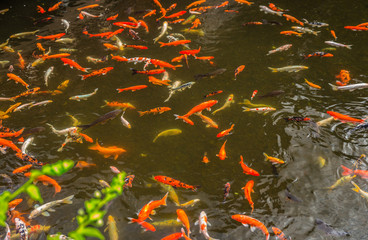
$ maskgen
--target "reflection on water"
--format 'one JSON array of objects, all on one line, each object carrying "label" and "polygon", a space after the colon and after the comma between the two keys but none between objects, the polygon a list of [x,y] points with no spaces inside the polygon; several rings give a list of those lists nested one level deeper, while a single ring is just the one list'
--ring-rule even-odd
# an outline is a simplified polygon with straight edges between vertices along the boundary
[{"label": "reflection on water", "polygon": [[[168,70],[170,81],[194,82],[194,75],[208,73],[220,68],[227,68],[226,72],[211,78],[200,79],[190,88],[175,92],[169,101],[164,103],[169,95],[169,88],[149,84],[145,75],[132,75],[129,68],[142,69],[143,63],[135,64],[110,60],[96,64],[87,61],[86,56],[102,58],[111,53],[129,58],[142,56],[168,61],[179,55],[180,47],[160,47],[151,40],[161,32],[157,28],[163,24],[154,20],[160,15],[145,18],[150,30],[147,35],[143,29],[137,30],[142,40],[134,41],[125,29],[119,36],[125,44],[147,46],[148,50],[125,49],[115,52],[107,50],[102,44],[115,42],[101,38],[91,38],[81,33],[85,28],[90,34],[118,29],[103,19],[119,13],[118,21],[128,21],[128,15],[140,19],[147,9],[156,9],[154,1],[97,1],[102,7],[85,11],[103,17],[78,19],[78,7],[96,3],[95,1],[64,1],[64,6],[50,15],[53,19],[49,20],[36,12],[36,5],[53,5],[37,1],[2,1],[0,7],[11,9],[1,16],[0,43],[4,42],[13,33],[38,30],[41,36],[64,32],[61,18],[71,22],[67,37],[76,39],[73,43],[63,44],[51,41],[37,41],[35,36],[9,40],[11,47],[20,52],[28,64],[34,61],[32,53],[41,54],[36,47],[36,42],[41,42],[46,49],[51,48],[51,54],[56,54],[60,48],[76,49],[69,57],[81,65],[95,70],[107,67],[115,67],[107,75],[80,80],[80,71],[65,66],[57,59],[20,71],[17,66],[18,54],[5,52],[0,53],[0,60],[8,60],[15,68],[14,74],[19,75],[33,87],[39,87],[43,90],[53,90],[66,79],[71,80],[68,89],[60,95],[37,95],[18,100],[24,103],[53,99],[52,104],[12,113],[10,118],[3,121],[5,126],[15,129],[44,126],[46,130],[35,136],[34,144],[27,150],[45,163],[67,158],[95,163],[97,167],[80,170],[76,168],[65,175],[56,179],[63,188],[58,199],[75,193],[74,204],[59,207],[50,217],[37,217],[32,224],[51,225],[50,233],[71,231],[76,227],[75,216],[85,199],[92,197],[95,190],[101,188],[98,181],[102,179],[108,182],[112,179],[110,164],[135,176],[133,187],[109,205],[108,214],[115,216],[121,239],[157,239],[181,230],[179,226],[157,227],[157,232],[142,232],[138,224],[128,224],[128,217],[135,217],[140,208],[151,200],[161,199],[166,191],[151,179],[152,175],[166,175],[192,185],[202,185],[197,192],[176,188],[181,203],[197,198],[201,201],[185,210],[192,226],[192,239],[204,239],[194,224],[203,209],[212,225],[207,228],[211,237],[222,239],[260,239],[264,237],[259,230],[252,232],[231,219],[231,215],[243,213],[249,215],[251,210],[242,188],[250,179],[255,181],[253,199],[256,208],[251,216],[263,222],[271,232],[271,226],[276,226],[294,239],[334,239],[315,225],[315,218],[320,219],[334,228],[349,232],[352,239],[364,239],[367,234],[365,226],[366,201],[351,189],[350,183],[330,191],[325,190],[341,177],[340,164],[351,167],[361,154],[367,154],[366,129],[346,135],[355,125],[332,121],[329,125],[318,127],[308,122],[285,121],[284,118],[297,116],[310,118],[316,122],[330,117],[325,111],[333,111],[359,118],[367,117],[365,90],[334,92],[328,84],[336,81],[335,77],[343,68],[350,71],[353,83],[367,82],[365,49],[368,38],[366,32],[347,31],[342,26],[363,23],[368,3],[362,0],[354,2],[354,8],[349,1],[311,1],[294,3],[279,1],[278,6],[289,9],[292,16],[329,23],[329,27],[314,29],[322,32],[317,36],[305,34],[301,38],[278,34],[296,25],[280,17],[260,12],[258,5],[269,5],[265,0],[249,6],[231,2],[225,9],[239,11],[239,13],[223,12],[224,8],[213,9],[199,16],[205,36],[186,34],[181,31],[191,25],[172,24],[169,33],[180,33],[193,42],[189,44],[192,50],[201,47],[200,56],[215,56],[214,65],[189,57],[188,64],[176,70]],[[115,161],[88,149],[89,144],[69,143],[61,153],[57,151],[65,139],[52,133],[46,122],[61,130],[73,125],[69,113],[85,125],[111,110],[104,106],[104,100],[128,102],[141,111],[164,106],[173,110],[160,114],[140,117],[135,110],[127,110],[124,116],[132,125],[132,129],[125,128],[118,118],[84,132],[105,146],[120,146],[128,151]],[[220,101],[213,109],[221,107],[229,94],[234,94],[235,104],[213,115],[204,110],[205,115],[210,117],[219,125],[219,129],[207,128],[196,115],[190,118],[196,123],[192,126],[174,119],[173,114],[183,115],[196,105],[204,101],[203,96],[218,89],[225,92],[210,98]],[[265,114],[243,112],[240,103],[249,98],[257,88],[259,96],[278,89],[284,91],[279,96],[253,99],[252,103],[270,105],[278,110]],[[336,32],[338,42],[353,45],[352,49],[337,48],[333,58],[314,58],[304,59],[304,55],[330,47],[323,42],[332,39],[330,29]],[[1,97],[15,96],[26,89],[6,80],[7,66],[0,69]],[[152,218],[155,222],[176,218],[176,207],[170,199],[167,207],[161,207]],[[0,163],[2,173],[8,174],[24,163],[8,152]],[[227,160],[221,161],[216,156],[225,139],[216,139],[217,133],[235,124],[233,133],[226,137]],[[309,69],[294,73],[272,73],[267,67],[283,67],[289,65],[306,65]],[[261,173],[256,177],[243,174],[238,161],[242,154],[247,165]],[[177,128],[183,132],[179,135],[163,137],[153,144],[153,139],[163,130]],[[99,87],[97,94],[85,101],[71,101],[68,97],[91,92]],[[274,166],[264,160],[263,152],[284,160],[286,164]],[[115,89],[144,84],[150,87],[134,92],[117,93]],[[286,44],[294,45],[287,51],[265,56],[270,50]],[[39,186],[46,202],[53,200],[51,187]],[[283,25],[241,25],[247,22],[263,21],[278,21]],[[51,66],[56,67],[49,79],[49,87],[44,86],[44,72]],[[223,204],[223,189],[226,182],[231,182],[230,195]],[[13,188],[24,182],[24,176],[12,176]],[[244,63],[245,69],[234,82],[234,70]],[[304,78],[321,86],[321,90],[312,89],[305,83]],[[285,188],[303,202],[292,201],[285,194]],[[174,13],[183,9],[191,2],[178,2]],[[356,182],[364,191],[368,188],[363,179],[356,178]],[[9,102],[0,102],[2,112],[10,106]],[[326,164],[321,168],[318,161],[319,156],[326,159]],[[201,162],[205,151],[210,162],[206,164]],[[220,5],[221,1],[208,1],[204,5]],[[20,210],[27,212],[32,206],[20,205]],[[173,1],[161,1],[164,7],[169,7]],[[359,168],[366,169],[366,161]],[[168,42],[165,36],[159,41]]]}]

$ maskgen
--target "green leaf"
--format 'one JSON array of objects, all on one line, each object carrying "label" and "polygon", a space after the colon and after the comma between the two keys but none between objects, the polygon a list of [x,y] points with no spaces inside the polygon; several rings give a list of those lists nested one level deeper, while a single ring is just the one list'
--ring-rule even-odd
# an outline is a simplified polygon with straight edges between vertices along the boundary
[{"label": "green leaf", "polygon": [[87,213],[90,213],[95,211],[98,205],[101,201],[100,199],[91,199],[87,201],[85,201],[85,208]]},{"label": "green leaf", "polygon": [[8,210],[8,204],[10,201],[9,197],[11,194],[10,192],[6,191],[0,195],[0,225],[4,227],[5,227],[5,223],[7,219],[7,215],[6,214]]},{"label": "green leaf", "polygon": [[32,199],[41,203],[41,204],[43,203],[43,199],[42,199],[40,191],[38,187],[34,185],[29,185],[26,190],[26,192]]},{"label": "green leaf", "polygon": [[105,238],[98,229],[90,227],[85,228],[81,229],[80,229],[79,233],[85,236],[98,238],[99,239],[104,240]]},{"label": "green leaf", "polygon": [[43,174],[50,176],[60,176],[70,170],[74,165],[74,161],[70,160],[61,160],[53,164],[50,164],[43,166],[42,171]]},{"label": "green leaf", "polygon": [[105,216],[106,211],[94,211],[96,212],[90,213],[90,219],[88,220],[95,222],[99,220],[99,219],[103,219],[104,214]]}]

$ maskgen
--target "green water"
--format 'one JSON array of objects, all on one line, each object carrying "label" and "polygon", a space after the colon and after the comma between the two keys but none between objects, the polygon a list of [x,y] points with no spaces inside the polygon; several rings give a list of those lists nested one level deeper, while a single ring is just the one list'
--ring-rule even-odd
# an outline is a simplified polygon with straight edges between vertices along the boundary
[{"label": "green water", "polygon": [[[11,39],[9,44],[16,50],[21,50],[27,65],[33,61],[32,53],[39,42],[56,54],[59,48],[72,48],[79,49],[69,57],[81,65],[94,70],[110,66],[115,68],[104,76],[80,79],[81,72],[63,65],[59,59],[47,60],[44,64],[21,71],[16,65],[18,57],[15,53],[0,53],[0,60],[9,60],[15,69],[13,73],[23,78],[32,87],[39,87],[43,90],[54,90],[63,80],[70,79],[69,87],[60,96],[40,95],[19,99],[23,103],[53,99],[49,105],[13,113],[2,124],[13,129],[28,128],[43,126],[47,130],[35,136],[34,144],[27,150],[41,161],[48,163],[67,158],[95,163],[97,167],[80,170],[75,168],[63,176],[56,178],[63,190],[55,196],[53,187],[39,185],[45,202],[75,194],[74,204],[61,206],[49,217],[38,216],[31,224],[51,225],[50,233],[61,232],[65,234],[77,227],[75,216],[85,200],[91,198],[95,189],[101,189],[98,180],[110,181],[114,175],[108,166],[114,166],[136,176],[131,187],[108,207],[108,215],[114,216],[118,224],[120,239],[160,239],[169,234],[180,231],[179,227],[157,228],[157,232],[142,232],[138,224],[128,224],[128,217],[137,218],[136,213],[151,200],[161,199],[166,192],[151,178],[155,175],[165,175],[192,185],[202,185],[197,192],[184,189],[176,189],[181,203],[197,198],[202,200],[193,207],[185,209],[192,227],[192,239],[204,239],[194,224],[203,209],[212,225],[208,229],[210,237],[222,239],[265,239],[259,229],[253,233],[230,217],[234,214],[247,214],[263,222],[271,233],[274,225],[294,239],[334,239],[315,227],[314,219],[318,218],[338,229],[343,229],[351,234],[350,239],[365,239],[367,234],[366,223],[367,201],[350,189],[352,185],[348,184],[330,192],[324,189],[341,177],[340,164],[350,167],[360,155],[367,152],[366,132],[358,131],[346,140],[346,132],[354,126],[335,121],[320,129],[319,137],[312,137],[314,131],[307,122],[287,122],[282,118],[297,116],[308,117],[317,122],[330,116],[325,111],[334,111],[358,118],[368,116],[366,90],[343,92],[332,91],[328,83],[334,84],[336,75],[343,69],[349,70],[352,78],[351,83],[367,82],[367,32],[355,32],[342,28],[347,25],[356,25],[367,21],[368,5],[366,1],[277,1],[276,5],[289,10],[289,14],[300,20],[304,18],[329,23],[329,27],[313,29],[322,32],[317,36],[305,34],[301,37],[279,35],[279,31],[285,31],[296,25],[280,17],[260,12],[258,5],[268,5],[268,1],[257,1],[251,6],[241,5],[233,1],[225,8],[213,9],[199,16],[205,36],[184,34],[193,50],[202,47],[199,56],[214,56],[215,67],[206,62],[189,57],[189,68],[182,62],[184,66],[175,70],[167,69],[170,81],[194,82],[194,75],[210,72],[218,68],[227,68],[226,73],[212,78],[199,79],[191,88],[174,94],[168,102],[163,102],[169,95],[168,87],[152,85],[145,75],[132,75],[129,68],[142,69],[144,64],[123,63],[110,60],[98,64],[88,63],[85,56],[102,57],[111,53],[128,57],[147,57],[168,61],[178,56],[183,47],[160,47],[151,40],[159,35],[161,22],[155,23],[157,16],[145,18],[150,30],[147,35],[142,28],[137,30],[143,41],[133,41],[126,31],[118,35],[124,43],[148,46],[148,50],[127,49],[121,52],[107,51],[102,44],[115,42],[99,38],[90,38],[82,34],[84,27],[91,33],[99,33],[102,29],[113,25],[103,19],[119,13],[118,21],[128,21],[128,15],[141,20],[141,10],[157,8],[152,1],[68,1],[66,5],[52,14],[53,20],[34,24],[34,20],[44,18],[36,10],[36,4],[47,8],[57,2],[29,1],[5,1],[0,3],[1,9],[10,8],[9,12],[0,16],[0,42],[5,42],[10,34],[39,29],[39,35],[50,35],[65,31],[60,20],[65,19],[71,22],[67,37],[76,38],[75,43],[66,45],[50,41],[38,41],[32,36],[21,39]],[[164,106],[173,109],[162,114],[139,116],[136,110],[127,110],[124,116],[133,125],[131,129],[125,128],[118,117],[104,125],[98,125],[83,132],[105,146],[117,146],[128,150],[115,161],[112,157],[104,158],[96,152],[88,149],[90,143],[69,143],[61,153],[57,151],[65,138],[54,135],[46,123],[61,129],[73,126],[67,112],[86,125],[112,109],[102,108],[104,100],[129,102],[141,111]],[[192,126],[174,118],[173,114],[183,115],[196,105],[204,101],[203,96],[218,89],[225,92],[210,98],[220,101],[212,109],[222,106],[229,94],[234,94],[235,104],[213,116],[207,111],[202,112],[219,124],[219,129],[207,128],[197,116],[189,117],[195,122]],[[278,110],[265,115],[243,111],[238,103],[250,98],[255,89],[262,95],[275,90],[284,90],[285,94],[275,97],[260,99],[255,98],[254,103],[271,105]],[[303,56],[330,46],[323,41],[332,40],[330,29],[336,32],[338,42],[353,45],[352,49],[337,48],[333,58],[312,58],[305,60]],[[12,176],[15,188],[27,180],[24,176],[10,174],[14,169],[25,164],[10,152],[2,156],[0,172]],[[25,91],[24,87],[6,79],[7,68],[0,68],[1,97],[10,97]],[[176,205],[168,199],[168,206],[159,208],[152,218],[154,222],[176,218]],[[76,8],[98,2],[102,7],[85,11],[97,15],[102,13],[104,17],[79,20]],[[253,214],[241,188],[250,180],[255,180],[253,199],[255,206]],[[283,67],[289,65],[306,65],[309,69],[294,73],[272,73],[267,67]],[[250,167],[260,172],[261,176],[255,177],[243,174],[239,162],[241,154]],[[180,135],[159,138],[155,144],[151,142],[159,132],[172,128],[182,129]],[[86,101],[75,102],[67,99],[72,96],[92,92],[96,87],[100,90]],[[286,164],[274,166],[264,161],[263,153],[285,160]],[[117,93],[116,89],[144,84],[149,87],[135,92]],[[289,43],[294,45],[288,51],[265,56],[269,50]],[[246,22],[259,21],[263,19],[279,22],[283,25],[241,25]],[[222,140],[215,136],[222,130],[229,128],[231,124],[235,124],[233,133]],[[227,159],[222,161],[215,157],[226,138]],[[284,192],[287,186],[294,195],[302,199],[302,204],[287,200]],[[47,88],[44,84],[44,73],[51,66],[55,67]],[[223,204],[223,191],[226,181],[231,183],[230,195]],[[173,24],[170,33],[179,33],[189,25]],[[192,1],[178,1],[174,12],[182,10]],[[321,86],[321,90],[312,89],[304,82],[304,78]],[[357,177],[354,181],[364,190],[368,190],[365,180]],[[234,81],[234,69],[244,64],[245,68]],[[24,201],[19,207],[19,211],[28,212],[32,209]],[[320,155],[326,159],[326,166],[319,168],[317,160]],[[205,151],[210,161],[207,165],[201,161]],[[221,1],[208,1],[203,5],[220,5]],[[3,111],[10,106],[10,102],[0,102]],[[160,1],[167,9],[174,1]],[[225,13],[224,9],[236,10],[240,13]],[[364,161],[360,169],[367,169]],[[45,239],[45,235],[40,235],[39,239]],[[161,41],[168,42],[165,36]]]}]

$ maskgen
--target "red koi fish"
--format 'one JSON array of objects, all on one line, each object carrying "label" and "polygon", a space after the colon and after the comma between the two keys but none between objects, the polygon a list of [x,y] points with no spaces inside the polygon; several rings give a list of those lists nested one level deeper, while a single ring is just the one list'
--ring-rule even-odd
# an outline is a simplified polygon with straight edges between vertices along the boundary
[{"label": "red koi fish", "polygon": [[235,125],[236,124],[232,124],[230,128],[222,131],[219,133],[218,133],[216,137],[219,138],[223,137],[229,134],[233,129]]},{"label": "red koi fish", "polygon": [[170,11],[176,8],[177,4],[175,3],[171,5],[170,6],[170,7],[166,9],[166,11]]},{"label": "red koi fish", "polygon": [[304,26],[304,23],[300,21],[294,17],[290,15],[284,14],[283,15],[286,19],[288,21],[294,22],[301,25],[302,26]]},{"label": "red koi fish", "polygon": [[1,138],[0,139],[0,146],[5,146],[10,148],[14,151],[18,153],[21,153],[21,151],[12,141]]},{"label": "red koi fish", "polygon": [[347,29],[355,31],[368,31],[368,27],[360,26],[344,26],[345,29]]},{"label": "red koi fish", "polygon": [[115,14],[117,15],[114,15],[110,17],[107,18],[106,21],[112,21],[117,19],[115,18],[117,18],[119,14]]},{"label": "red koi fish", "polygon": [[291,36],[291,35],[295,35],[299,37],[301,37],[303,33],[299,33],[294,31],[283,31],[279,33],[281,34]]},{"label": "red koi fish", "polygon": [[237,75],[244,70],[245,66],[246,65],[240,65],[235,71],[235,81],[237,76]]},{"label": "red koi fish", "polygon": [[84,72],[88,72],[88,69],[90,68],[84,68],[79,65],[79,64],[72,60],[67,58],[60,58],[60,60],[65,64],[63,65],[68,65],[72,68],[74,67],[79,70]]},{"label": "red koi fish", "polygon": [[244,189],[244,193],[245,197],[248,201],[252,209],[251,212],[252,213],[254,209],[254,203],[251,198],[251,193],[255,191],[253,190],[254,182],[254,181],[252,180],[248,181],[247,184],[241,189]]},{"label": "red koi fish", "polygon": [[248,174],[246,175],[258,176],[260,175],[257,171],[249,167],[245,164],[243,160],[243,156],[241,154],[240,157],[241,161],[239,162],[243,170],[243,173]]},{"label": "red koi fish", "polygon": [[235,214],[237,215],[232,215],[231,218],[241,223],[245,226],[248,226],[257,228],[261,230],[265,235],[267,240],[269,239],[270,235],[266,227],[263,223],[256,219],[245,215]]},{"label": "red koi fish", "polygon": [[[36,181],[40,181],[44,183],[42,184],[49,184],[53,185],[55,190],[55,194],[61,191],[61,186],[53,179],[45,175],[43,175],[39,176],[36,180]],[[31,172],[28,172],[24,174],[24,176],[29,177],[31,176]]]},{"label": "red koi fish", "polygon": [[180,51],[179,54],[186,55],[191,55],[193,56],[199,53],[201,49],[201,47],[198,48],[200,49],[186,50]]},{"label": "red koi fish", "polygon": [[8,137],[11,138],[20,136],[23,133],[24,129],[24,128],[20,129],[19,131],[13,132],[0,132],[0,138],[4,138]]},{"label": "red koi fish", "polygon": [[138,222],[138,223],[143,221],[150,217],[149,216],[155,208],[157,208],[163,205],[164,206],[168,205],[166,203],[166,202],[168,194],[167,192],[163,198],[159,200],[151,201],[149,203],[142,207],[138,214],[138,219],[130,219],[132,223],[133,222]]},{"label": "red koi fish", "polygon": [[175,41],[167,43],[159,42],[161,44],[160,47],[169,46],[176,46],[186,44],[191,42],[191,40],[177,40],[179,41]]},{"label": "red koi fish", "polygon": [[156,69],[144,71],[139,71],[135,69],[131,69],[133,68],[129,69],[132,71],[132,75],[139,74],[151,75],[160,74],[166,71],[165,69]]},{"label": "red koi fish", "polygon": [[277,237],[277,239],[282,240],[288,240],[288,239],[283,232],[279,229],[275,227],[272,227],[272,229],[274,233]]},{"label": "red koi fish", "polygon": [[156,107],[158,108],[151,109],[147,111],[138,111],[140,117],[141,116],[142,116],[146,114],[151,114],[149,113],[158,114],[156,113],[162,114],[164,112],[169,111],[172,109],[168,107]]},{"label": "red koi fish", "polygon": [[41,6],[37,5],[37,12],[42,14],[46,12]]},{"label": "red koi fish", "polygon": [[128,175],[124,180],[125,183],[124,188],[128,187],[132,188],[132,183],[135,177],[135,175]]},{"label": "red koi fish", "polygon": [[347,115],[345,115],[335,112],[331,111],[327,111],[327,114],[331,115],[336,121],[336,119],[339,120],[344,123],[349,122],[354,122],[361,123],[365,121],[363,119],[359,119],[353,118]]},{"label": "red koi fish", "polygon": [[253,99],[258,92],[258,90],[254,90],[251,97],[251,100],[253,100]]},{"label": "red koi fish", "polygon": [[182,16],[183,15],[188,11],[182,10],[184,11],[180,11],[176,13],[172,14],[168,16],[164,16],[164,18],[168,19],[169,18],[176,18]]},{"label": "red koi fish", "polygon": [[112,68],[114,67],[107,67],[105,68],[104,68],[97,70],[94,71],[89,74],[85,75],[81,75],[82,79],[83,80],[84,80],[89,77],[95,76],[106,75],[106,73],[114,69]]},{"label": "red koi fish", "polygon": [[226,160],[224,159],[228,156],[226,156],[225,145],[227,141],[226,139],[225,141],[220,149],[219,154],[217,154],[215,155],[221,159],[219,160]]},{"label": "red koi fish", "polygon": [[307,59],[311,57],[333,57],[334,55],[329,53],[321,52],[316,52],[309,54],[304,57],[304,59]]},{"label": "red koi fish", "polygon": [[129,91],[129,90],[133,92],[137,90],[141,90],[142,89],[147,88],[147,85],[135,85],[137,86],[133,86],[121,89],[115,89],[119,92],[117,93],[120,93],[124,91]]},{"label": "red koi fish", "polygon": [[170,177],[159,175],[157,176],[155,176],[154,179],[159,182],[169,185],[170,185],[176,188],[181,187],[181,188],[190,189],[193,191],[196,191],[198,187],[199,188],[201,187],[198,185],[189,185],[179,181],[179,180],[174,179]]},{"label": "red koi fish", "polygon": [[14,169],[12,173],[14,174],[21,173],[26,171],[34,165],[31,164],[26,165],[15,169]]},{"label": "red koi fish", "polygon": [[42,58],[44,60],[48,59],[63,58],[68,57],[71,55],[68,53],[59,53],[61,54],[47,55],[43,55]]},{"label": "red koi fish", "polygon": [[8,203],[8,209],[11,210],[13,209],[14,211],[14,208],[20,204],[23,200],[24,199],[16,199]]},{"label": "red koi fish", "polygon": [[334,38],[336,41],[337,37],[336,34],[334,30],[331,30],[330,32],[331,34]]},{"label": "red koi fish", "polygon": [[192,108],[189,112],[182,116],[180,116],[175,114],[173,115],[177,118],[175,119],[181,119],[185,122],[191,125],[195,125],[194,124],[188,117],[194,114],[194,113],[201,112],[205,109],[210,110],[210,108],[218,102],[217,100],[211,100],[202,103]]},{"label": "red koi fish", "polygon": [[91,4],[93,5],[89,5],[79,8],[76,9],[79,11],[81,11],[87,9],[95,8],[101,6],[98,4]]},{"label": "red koi fish", "polygon": [[141,222],[136,222],[140,225],[141,225],[142,228],[144,228],[144,231],[150,231],[154,232],[156,231],[155,227],[151,224],[147,222],[143,221]]},{"label": "red koi fish", "polygon": [[226,199],[229,195],[231,186],[229,182],[228,181],[225,185],[224,192],[224,198],[223,202],[225,202]]},{"label": "red koi fish", "polygon": [[63,2],[64,1],[61,1],[57,3],[48,9],[49,12],[57,10],[59,7]]},{"label": "red koi fish", "polygon": [[19,64],[16,65],[18,66],[23,70],[25,67],[25,62],[22,56],[18,51],[17,53],[19,57],[18,62],[19,60]]},{"label": "red koi fish", "polygon": [[181,67],[183,65],[175,65],[177,66],[172,65],[169,63],[159,60],[155,59],[151,59],[150,62],[152,64],[156,66],[164,67],[169,68],[176,70],[177,67]]},{"label": "red koi fish", "polygon": [[137,28],[138,26],[138,24],[130,22],[116,22],[112,24],[118,26],[120,27],[131,28]]},{"label": "red koi fish", "polygon": [[140,45],[124,45],[124,47],[132,48],[141,50],[145,50],[149,48],[148,47]]},{"label": "red koi fish", "polygon": [[45,36],[35,35],[39,38],[36,40],[42,39],[49,40],[53,40],[58,39],[64,36],[66,34],[64,33],[60,33],[58,34],[57,34]]},{"label": "red koi fish", "polygon": [[209,97],[219,94],[224,92],[221,90],[217,91],[215,91],[208,94],[203,97],[205,98]]},{"label": "red koi fish", "polygon": [[229,1],[226,1],[217,6],[215,6],[215,9],[222,7],[224,7],[228,5],[229,3]]},{"label": "red koi fish", "polygon": [[143,16],[143,18],[151,16],[156,14],[156,10],[153,10],[149,12]]},{"label": "red koi fish", "polygon": [[275,6],[275,4],[271,3],[269,3],[269,8],[270,8],[274,11],[280,12],[287,11],[289,10],[285,10]]},{"label": "red koi fish", "polygon": [[353,170],[346,167],[342,165],[341,166],[344,171],[342,173],[343,176],[349,175],[353,175],[354,174],[358,176],[359,176],[364,179],[368,179],[368,170]]}]

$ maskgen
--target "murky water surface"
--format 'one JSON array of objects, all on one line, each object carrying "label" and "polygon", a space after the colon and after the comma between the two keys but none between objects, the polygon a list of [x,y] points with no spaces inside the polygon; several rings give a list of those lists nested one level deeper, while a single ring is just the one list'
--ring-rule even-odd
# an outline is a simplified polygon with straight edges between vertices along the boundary
[{"label": "murky water surface", "polygon": [[[76,228],[75,216],[85,200],[91,198],[95,189],[101,189],[98,180],[110,181],[114,175],[108,167],[112,165],[135,176],[133,186],[111,204],[107,214],[114,216],[118,224],[120,239],[158,239],[180,230],[180,226],[158,227],[156,232],[143,232],[137,224],[128,224],[128,217],[136,218],[136,214],[148,201],[162,198],[166,191],[151,178],[156,175],[167,175],[188,184],[202,186],[195,192],[181,188],[176,190],[181,203],[197,198],[202,200],[193,207],[185,209],[192,226],[192,239],[204,239],[194,224],[201,211],[205,211],[212,225],[208,229],[210,236],[220,239],[264,239],[259,229],[253,232],[230,218],[234,214],[247,214],[263,222],[271,233],[271,226],[276,226],[294,239],[335,239],[315,226],[315,218],[320,219],[338,229],[342,229],[350,233],[350,239],[365,239],[367,235],[367,201],[353,191],[350,183],[331,191],[325,190],[341,177],[341,164],[350,168],[360,155],[367,152],[366,130],[359,130],[346,139],[347,131],[355,126],[337,121],[319,128],[319,135],[309,122],[287,122],[283,119],[296,116],[310,118],[315,122],[330,117],[325,111],[333,111],[359,118],[368,116],[366,90],[346,91],[333,91],[328,83],[334,84],[341,69],[349,70],[352,78],[351,83],[367,82],[367,32],[354,32],[343,28],[347,25],[355,25],[368,21],[368,5],[366,1],[277,1],[276,5],[289,10],[289,14],[300,20],[304,18],[329,23],[328,27],[312,29],[320,32],[318,36],[305,34],[301,37],[280,35],[279,31],[286,31],[297,25],[277,16],[260,12],[258,5],[268,5],[268,1],[257,1],[251,7],[232,1],[224,8],[212,9],[198,17],[202,23],[199,28],[205,32],[204,36],[182,33],[191,25],[172,24],[169,33],[181,33],[192,42],[188,45],[193,49],[201,48],[200,56],[214,56],[214,65],[189,57],[189,68],[182,61],[183,67],[168,71],[170,81],[195,82],[192,87],[175,93],[168,102],[163,102],[169,95],[168,87],[152,85],[146,75],[132,75],[130,68],[143,69],[142,62],[136,65],[112,60],[96,64],[87,62],[86,56],[101,57],[111,54],[132,57],[147,57],[168,61],[178,56],[183,47],[160,47],[151,40],[158,35],[163,21],[155,22],[158,15],[144,19],[150,28],[147,35],[142,27],[137,30],[142,40],[134,41],[125,31],[118,35],[125,44],[146,45],[148,50],[126,49],[122,51],[107,50],[102,43],[114,43],[112,39],[91,38],[81,33],[85,28],[90,33],[119,29],[104,19],[118,13],[118,21],[128,21],[128,15],[141,20],[145,10],[157,8],[153,1],[65,1],[65,6],[47,16],[36,13],[36,4],[47,8],[57,2],[39,1],[1,1],[1,9],[10,8],[9,12],[0,16],[0,42],[5,42],[9,35],[20,32],[39,30],[38,34],[43,36],[64,32],[61,19],[71,22],[66,37],[75,38],[74,44],[63,44],[45,40],[37,41],[35,36],[10,40],[11,47],[22,53],[27,65],[33,61],[32,53],[40,54],[35,43],[40,42],[55,55],[61,47],[78,49],[69,57],[83,66],[94,70],[111,66],[115,69],[105,75],[81,80],[81,71],[64,66],[59,59],[51,59],[40,65],[21,71],[16,65],[18,57],[15,53],[1,52],[0,60],[9,60],[15,69],[13,73],[21,77],[33,87],[39,87],[43,90],[53,90],[66,79],[71,80],[68,88],[60,95],[37,95],[17,100],[23,103],[53,99],[51,104],[13,113],[3,121],[4,125],[13,129],[43,127],[47,129],[35,136],[34,144],[29,147],[29,152],[42,162],[49,163],[66,158],[94,163],[96,167],[73,170],[56,179],[63,188],[55,197],[53,187],[39,185],[46,202],[75,194],[74,204],[61,206],[49,217],[38,216],[32,223],[51,226],[50,233],[62,232],[66,233]],[[85,125],[113,109],[101,108],[105,101],[131,102],[140,112],[159,107],[171,107],[171,111],[156,115],[139,116],[136,110],[127,110],[124,116],[132,125],[131,129],[124,127],[119,118],[83,131],[104,146],[118,146],[128,151],[115,160],[111,157],[106,158],[89,149],[90,143],[69,143],[61,153],[57,151],[65,139],[52,133],[46,122],[61,130],[72,126],[71,114]],[[219,101],[211,111],[223,105],[229,94],[234,94],[235,104],[213,115],[205,110],[204,114],[210,117],[219,125],[218,129],[206,127],[197,116],[191,116],[194,127],[174,118],[173,114],[183,115],[196,105],[204,101],[203,95],[222,89],[222,94],[210,97]],[[282,95],[260,99],[256,97],[252,103],[270,105],[277,110],[264,115],[252,112],[243,112],[240,103],[249,98],[257,88],[259,96],[275,90],[285,91]],[[23,176],[10,174],[13,169],[25,164],[9,151],[0,162],[0,172],[12,175],[15,188],[27,180]],[[338,42],[353,45],[352,49],[340,48],[330,52],[334,57],[304,59],[304,55],[330,47],[323,41],[332,40],[330,29],[336,32]],[[9,64],[0,69],[1,97],[10,97],[25,91],[24,87],[6,79]],[[176,219],[176,206],[169,198],[167,207],[161,207],[152,218],[153,222]],[[250,180],[255,180],[253,197],[255,208],[253,214],[241,188]],[[267,67],[283,67],[289,65],[306,65],[309,69],[294,73],[272,73]],[[85,11],[103,17],[78,19],[77,7],[98,3],[101,7]],[[239,164],[239,155],[244,157],[246,164],[261,173],[259,177],[244,175]],[[159,138],[156,142],[151,142],[159,132],[173,128],[182,129],[180,135]],[[194,75],[210,72],[219,68],[227,68],[225,73],[212,78],[194,79]],[[117,93],[116,88],[147,84],[148,88],[134,92]],[[71,101],[68,97],[92,92],[96,87],[99,92],[85,101]],[[285,164],[274,166],[264,159],[263,152],[284,160]],[[266,56],[268,51],[288,43],[293,45],[290,50]],[[281,25],[241,25],[247,22],[264,20],[281,22]],[[218,140],[215,135],[235,123],[233,134]],[[226,138],[226,158],[223,162],[216,156]],[[55,68],[46,88],[44,81],[44,73],[51,65]],[[229,197],[223,203],[223,190],[226,182],[232,183]],[[289,201],[285,195],[286,188],[303,202]],[[191,1],[177,1],[176,12],[184,9]],[[354,180],[364,191],[368,187],[365,180],[358,177]],[[323,87],[319,90],[311,88],[304,82],[304,78]],[[240,65],[246,66],[234,82],[234,70]],[[218,6],[222,1],[208,0],[203,6]],[[33,208],[25,203],[20,204],[20,211],[29,212]],[[12,103],[0,101],[1,110],[5,111]],[[326,165],[320,168],[317,157],[326,158]],[[201,161],[205,151],[210,162],[206,164]],[[160,1],[167,8],[175,1]],[[367,169],[365,161],[358,168]],[[224,12],[225,8],[239,12]],[[48,21],[41,20],[48,16],[53,18]],[[164,36],[160,41],[169,42]]]}]

